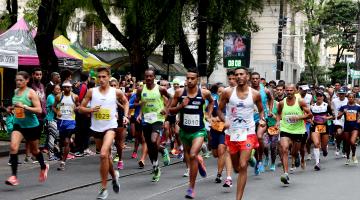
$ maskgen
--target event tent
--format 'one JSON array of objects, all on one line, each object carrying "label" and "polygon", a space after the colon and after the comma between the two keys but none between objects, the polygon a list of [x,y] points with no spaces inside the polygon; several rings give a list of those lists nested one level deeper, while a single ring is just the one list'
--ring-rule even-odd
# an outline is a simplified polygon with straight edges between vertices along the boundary
[{"label": "event tent", "polygon": [[[30,30],[28,25],[25,20],[22,18],[8,30],[0,35],[0,47],[5,50],[17,52],[19,57],[18,64],[20,66],[40,66],[40,64],[37,53],[36,48],[35,42],[33,38],[35,32]],[[74,57],[63,52],[56,48],[54,48],[54,52],[58,58],[60,67],[75,67],[80,68],[82,64],[80,60]]]},{"label": "event tent", "polygon": [[83,70],[85,71],[89,71],[90,69],[105,66],[107,67],[111,65],[109,65],[92,57],[88,53],[83,50],[78,48],[72,44],[71,45],[70,41],[63,36],[61,35],[53,41],[54,46],[55,46],[64,52],[75,57],[75,58],[80,59],[83,61]]}]

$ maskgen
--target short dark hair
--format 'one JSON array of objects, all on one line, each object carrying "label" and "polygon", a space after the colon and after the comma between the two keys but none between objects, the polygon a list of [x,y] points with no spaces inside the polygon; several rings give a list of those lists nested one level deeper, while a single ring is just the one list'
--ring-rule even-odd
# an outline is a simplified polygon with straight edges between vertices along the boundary
[{"label": "short dark hair", "polygon": [[267,80],[265,78],[261,78],[260,80]]},{"label": "short dark hair", "polygon": [[23,77],[25,79],[29,79],[30,78],[29,74],[25,71],[19,71],[19,73],[18,71],[16,75],[18,76],[19,75]]},{"label": "short dark hair", "polygon": [[237,67],[236,69],[235,67],[234,73],[235,75],[235,71],[238,70],[245,70],[248,75],[249,73],[249,72],[247,68],[245,67]]},{"label": "short dark hair", "polygon": [[33,74],[38,71],[41,71],[42,73],[42,69],[40,68],[35,68],[34,70],[33,68],[32,74]]},{"label": "short dark hair", "polygon": [[235,75],[235,74],[234,70],[230,70],[227,72],[227,76]]},{"label": "short dark hair", "polygon": [[218,84],[213,84],[210,89],[210,92],[214,94],[216,94],[218,92],[218,88],[219,88]]},{"label": "short dark hair", "polygon": [[82,81],[83,82],[88,80],[89,74],[88,72],[83,71],[82,73],[81,71],[80,77],[80,81]]},{"label": "short dark hair", "polygon": [[198,69],[196,68],[190,68],[186,71],[189,73],[194,73],[198,75]]},{"label": "short dark hair", "polygon": [[276,86],[277,85],[275,81],[273,80],[269,81],[269,84],[274,84]]},{"label": "short dark hair", "polygon": [[100,67],[98,68],[97,69],[97,73],[99,73],[103,71],[107,72],[107,73],[110,77],[111,71],[109,67]]},{"label": "short dark hair", "polygon": [[281,84],[279,84],[275,86],[277,87],[275,88],[279,88],[282,87],[280,88],[285,89],[285,85]]},{"label": "short dark hair", "polygon": [[251,77],[255,75],[258,75],[260,78],[260,74],[257,72],[252,72],[251,75]]},{"label": "short dark hair", "polygon": [[285,81],[283,80],[279,80],[278,83],[279,84],[285,85]]},{"label": "short dark hair", "polygon": [[354,85],[354,87],[359,87],[359,85]]},{"label": "short dark hair", "polygon": [[154,76],[156,75],[156,72],[154,68],[147,68],[145,71],[145,73],[149,71],[152,71]]}]

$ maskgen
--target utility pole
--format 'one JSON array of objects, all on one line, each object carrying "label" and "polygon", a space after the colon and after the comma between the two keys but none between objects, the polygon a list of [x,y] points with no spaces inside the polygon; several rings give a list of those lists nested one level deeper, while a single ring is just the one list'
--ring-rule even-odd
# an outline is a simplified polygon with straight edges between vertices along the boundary
[{"label": "utility pole", "polygon": [[199,38],[198,41],[198,48],[197,52],[198,56],[198,64],[197,62],[199,74],[203,81],[207,78],[207,17],[206,19],[208,4],[208,0],[199,0],[198,15],[197,24],[198,22],[198,34]]},{"label": "utility pole", "polygon": [[283,71],[282,51],[282,45],[283,29],[286,19],[284,16],[284,0],[280,0],[279,17],[278,36],[277,46],[276,51],[276,62],[277,60],[276,78],[277,80],[281,79],[281,71]]}]

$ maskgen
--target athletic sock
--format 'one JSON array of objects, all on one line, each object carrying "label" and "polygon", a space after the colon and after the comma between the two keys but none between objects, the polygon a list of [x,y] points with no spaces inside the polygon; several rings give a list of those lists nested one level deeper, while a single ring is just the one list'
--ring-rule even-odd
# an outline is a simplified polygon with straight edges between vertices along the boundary
[{"label": "athletic sock", "polygon": [[46,169],[46,166],[44,160],[44,159],[43,155],[40,151],[37,156],[36,154],[36,158],[39,163],[42,170]]},{"label": "athletic sock", "polygon": [[15,176],[17,175],[18,159],[18,155],[16,154],[10,154],[10,161],[11,165],[12,175]]},{"label": "athletic sock", "polygon": [[317,165],[320,161],[320,149],[318,148],[314,148],[313,152],[314,150],[314,155],[316,162]]},{"label": "athletic sock", "polygon": [[158,160],[156,160],[156,161],[152,163],[154,168],[158,167]]}]

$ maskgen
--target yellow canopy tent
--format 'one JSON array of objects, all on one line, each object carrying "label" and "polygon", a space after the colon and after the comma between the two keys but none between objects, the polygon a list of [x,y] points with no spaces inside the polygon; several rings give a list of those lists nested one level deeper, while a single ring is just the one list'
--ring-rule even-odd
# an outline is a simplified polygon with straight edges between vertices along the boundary
[{"label": "yellow canopy tent", "polygon": [[82,60],[83,62],[83,71],[90,71],[90,69],[92,69],[100,67],[107,67],[111,66],[107,64],[94,58],[89,55],[84,51],[76,47],[70,43],[70,41],[63,36],[62,35],[53,40],[53,45],[54,45],[62,51],[74,57]]}]

